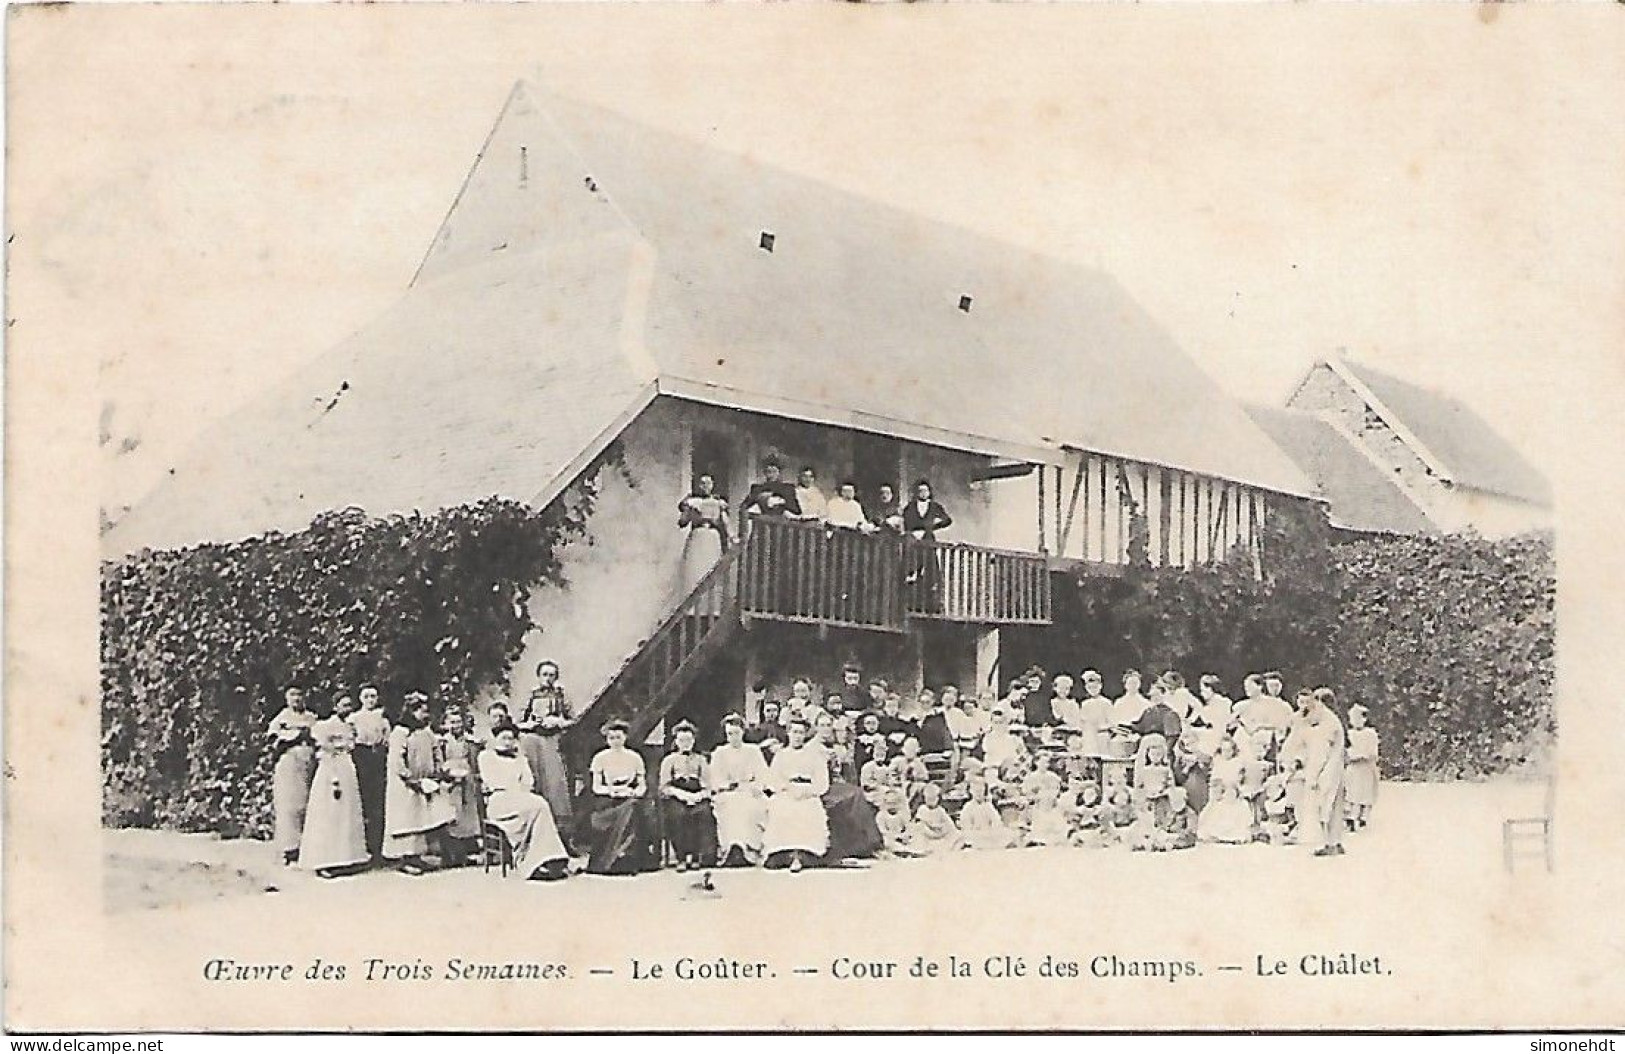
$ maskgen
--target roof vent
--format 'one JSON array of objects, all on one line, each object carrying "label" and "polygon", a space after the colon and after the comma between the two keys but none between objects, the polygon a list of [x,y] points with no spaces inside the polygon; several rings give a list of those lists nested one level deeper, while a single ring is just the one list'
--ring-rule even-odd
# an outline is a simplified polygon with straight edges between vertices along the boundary
[{"label": "roof vent", "polygon": [[971,311],[973,300],[971,296],[967,295],[963,295],[959,298],[958,307],[960,311],[967,313]]},{"label": "roof vent", "polygon": [[763,250],[770,253],[774,251],[775,235],[771,232],[763,230],[760,235],[759,246]]}]

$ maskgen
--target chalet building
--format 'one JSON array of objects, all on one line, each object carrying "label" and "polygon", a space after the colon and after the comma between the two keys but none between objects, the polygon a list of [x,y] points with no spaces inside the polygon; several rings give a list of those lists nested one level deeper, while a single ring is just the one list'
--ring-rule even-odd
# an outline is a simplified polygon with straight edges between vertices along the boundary
[{"label": "chalet building", "polygon": [[1350,531],[1407,534],[1474,530],[1491,538],[1551,527],[1551,496],[1548,481],[1481,417],[1456,399],[1416,386],[1340,356],[1316,363],[1296,388],[1285,409],[1253,407],[1248,411],[1318,487],[1334,526]]},{"label": "chalet building", "polygon": [[[321,511],[357,506],[374,515],[449,507],[497,495],[544,507],[563,496],[612,445],[626,473],[602,472],[590,539],[564,551],[565,588],[540,588],[530,602],[538,630],[514,672],[513,697],[523,698],[539,658],[558,659],[577,706],[631,718],[639,735],[675,709],[714,724],[756,678],[782,687],[802,673],[833,684],[848,659],[908,690],[925,681],[988,684],[996,673],[1001,637],[1048,623],[1052,573],[1080,568],[1112,574],[1126,563],[1131,516],[1144,514],[1153,561],[1183,567],[1253,555],[1261,524],[1279,502],[1312,498],[1315,489],[1296,464],[1107,276],[937,222],[520,85],[512,92],[408,290],[387,314],[218,426],[167,482],[105,535],[111,554],[302,528]],[[688,588],[676,509],[701,472],[713,474],[735,514],[766,457],[816,467],[823,490],[851,477],[867,501],[879,484],[928,479],[955,521],[934,546],[757,516],[696,588]],[[928,559],[932,589],[906,581]]]}]

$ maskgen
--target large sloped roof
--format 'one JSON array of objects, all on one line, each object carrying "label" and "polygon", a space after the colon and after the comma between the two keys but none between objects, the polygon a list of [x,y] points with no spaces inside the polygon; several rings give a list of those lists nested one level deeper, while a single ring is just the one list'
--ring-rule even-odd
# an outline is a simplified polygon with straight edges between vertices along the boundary
[{"label": "large sloped roof", "polygon": [[1436,531],[1435,525],[1395,480],[1357,447],[1351,438],[1315,413],[1250,405],[1247,411],[1316,485],[1320,495],[1328,504],[1328,515],[1333,526],[1356,531],[1396,534],[1418,534]]},{"label": "large sloped roof", "polygon": [[657,393],[885,432],[991,454],[1058,460],[1066,447],[1119,455],[1298,495],[1314,493],[1298,469],[1109,276],[918,216],[523,85],[516,87],[406,294],[383,318],[217,428],[187,463],[112,530],[106,543],[118,552],[297,528],[321,510],[356,505],[374,514],[443,507],[494,494],[543,503]]},{"label": "large sloped roof", "polygon": [[1543,506],[1551,505],[1550,485],[1546,477],[1472,409],[1450,396],[1412,384],[1342,356],[1330,361],[1332,367],[1369,397],[1371,408],[1406,439],[1421,448],[1417,452],[1444,476],[1459,485],[1502,495]]}]

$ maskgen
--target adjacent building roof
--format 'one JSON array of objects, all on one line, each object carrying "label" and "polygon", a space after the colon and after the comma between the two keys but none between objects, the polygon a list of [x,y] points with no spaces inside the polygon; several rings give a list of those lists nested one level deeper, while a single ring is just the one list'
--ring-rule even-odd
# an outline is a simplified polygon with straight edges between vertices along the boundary
[{"label": "adjacent building roof", "polygon": [[268,529],[298,529],[321,511],[354,505],[374,514],[445,507],[496,494],[544,505],[657,394],[714,402],[1028,460],[1062,460],[1068,448],[1113,454],[1297,495],[1314,493],[1303,473],[1109,276],[883,205],[581,104],[520,87],[514,90],[408,291],[387,315],[214,429],[190,459],[107,535],[113,552],[242,537]]},{"label": "adjacent building roof", "polygon": [[1328,365],[1366,399],[1367,404],[1440,475],[1458,486],[1490,492],[1549,508],[1552,498],[1548,480],[1477,413],[1449,395],[1423,388],[1343,357],[1328,360]]},{"label": "adjacent building roof", "polygon": [[1430,533],[1438,528],[1393,477],[1361,450],[1353,438],[1317,414],[1305,411],[1249,406],[1251,416],[1315,484],[1321,497],[1327,501],[1331,525],[1354,531],[1399,534]]}]

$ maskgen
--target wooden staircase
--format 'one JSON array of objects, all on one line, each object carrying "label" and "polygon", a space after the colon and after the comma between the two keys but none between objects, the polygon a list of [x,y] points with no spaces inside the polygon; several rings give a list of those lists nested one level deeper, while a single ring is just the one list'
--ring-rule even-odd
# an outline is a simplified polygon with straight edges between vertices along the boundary
[{"label": "wooden staircase", "polygon": [[630,726],[629,744],[641,743],[708,663],[742,631],[739,580],[744,545],[732,546],[711,570],[634,653],[566,736],[566,750],[578,763],[578,771],[585,771],[587,761],[602,746],[601,727],[611,719],[625,720]]},{"label": "wooden staircase", "polygon": [[617,717],[630,725],[629,743],[640,744],[712,660],[742,633],[746,622],[757,619],[903,634],[923,621],[992,625],[1048,624],[1051,617],[1050,582],[1046,557],[958,543],[917,542],[893,536],[864,535],[819,524],[761,517],[639,647],[566,735],[565,749],[584,771],[587,760],[602,746],[600,728]]}]

